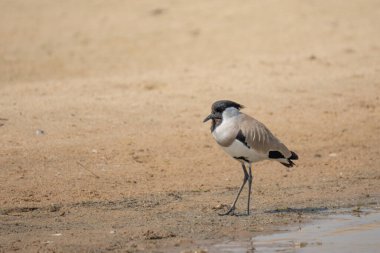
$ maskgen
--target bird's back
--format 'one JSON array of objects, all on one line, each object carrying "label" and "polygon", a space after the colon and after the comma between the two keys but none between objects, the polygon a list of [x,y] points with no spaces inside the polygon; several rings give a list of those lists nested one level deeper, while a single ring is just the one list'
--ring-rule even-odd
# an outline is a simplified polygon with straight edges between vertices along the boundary
[{"label": "bird's back", "polygon": [[241,113],[236,117],[238,117],[237,121],[238,125],[243,137],[245,137],[245,141],[248,146],[253,149],[257,152],[261,154],[266,155],[271,151],[276,151],[280,152],[286,157],[290,157],[291,153],[288,149],[279,139],[274,136],[271,132],[265,125],[254,118],[250,116],[243,113]]}]

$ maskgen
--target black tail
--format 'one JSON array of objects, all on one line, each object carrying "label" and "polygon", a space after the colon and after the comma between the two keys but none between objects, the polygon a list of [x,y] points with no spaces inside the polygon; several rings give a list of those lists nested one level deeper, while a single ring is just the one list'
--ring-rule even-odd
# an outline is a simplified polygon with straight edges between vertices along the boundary
[{"label": "black tail", "polygon": [[292,167],[296,164],[291,160],[298,160],[298,156],[295,152],[291,151],[291,156],[287,159],[289,163],[288,164],[286,163],[280,163],[287,167],[290,168],[288,167]]}]

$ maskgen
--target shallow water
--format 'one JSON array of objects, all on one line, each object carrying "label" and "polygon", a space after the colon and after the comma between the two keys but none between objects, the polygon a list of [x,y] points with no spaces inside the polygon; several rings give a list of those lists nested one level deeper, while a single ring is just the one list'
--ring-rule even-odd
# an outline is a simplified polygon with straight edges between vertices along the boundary
[{"label": "shallow water", "polygon": [[330,216],[325,219],[318,220],[304,226],[299,229],[283,233],[271,234],[273,235],[260,236],[253,238],[254,252],[380,252],[380,212],[371,211],[364,213],[334,215]]},{"label": "shallow water", "polygon": [[304,252],[308,253],[317,252],[380,252],[380,214],[379,210],[367,210],[364,212],[355,212],[343,214],[336,214],[321,218],[303,226],[278,233],[254,237],[248,241],[229,241],[217,244],[209,245],[205,248],[209,252],[229,252],[233,253],[248,252]]}]

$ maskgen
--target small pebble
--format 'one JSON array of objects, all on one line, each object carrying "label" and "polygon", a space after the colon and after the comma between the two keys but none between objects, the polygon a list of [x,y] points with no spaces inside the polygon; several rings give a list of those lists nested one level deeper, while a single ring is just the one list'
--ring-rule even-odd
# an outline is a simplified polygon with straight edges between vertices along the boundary
[{"label": "small pebble", "polygon": [[37,129],[35,133],[37,135],[44,135],[45,133],[45,131],[41,129]]},{"label": "small pebble", "polygon": [[216,210],[225,209],[223,208],[228,207],[228,205],[224,204],[219,204],[213,207],[212,208],[212,209]]},{"label": "small pebble", "polygon": [[54,203],[50,205],[49,210],[51,212],[56,212],[60,210],[61,208],[61,206],[57,204],[54,204]]}]

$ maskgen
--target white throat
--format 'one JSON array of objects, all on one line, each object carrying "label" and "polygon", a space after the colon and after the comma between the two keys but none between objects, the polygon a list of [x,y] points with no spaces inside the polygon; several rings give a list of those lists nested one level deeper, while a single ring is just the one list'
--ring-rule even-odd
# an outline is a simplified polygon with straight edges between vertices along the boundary
[{"label": "white throat", "polygon": [[226,143],[229,143],[237,136],[233,134],[235,134],[235,130],[237,126],[237,117],[240,113],[238,109],[232,107],[224,110],[222,114],[222,119],[223,117],[221,124],[216,127],[212,133],[215,139],[220,145],[225,146]]}]

